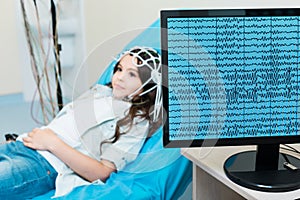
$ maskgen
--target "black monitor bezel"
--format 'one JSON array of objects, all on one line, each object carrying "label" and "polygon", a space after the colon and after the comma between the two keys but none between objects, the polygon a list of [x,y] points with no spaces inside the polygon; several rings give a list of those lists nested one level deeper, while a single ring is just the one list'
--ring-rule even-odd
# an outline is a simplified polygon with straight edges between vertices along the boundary
[{"label": "black monitor bezel", "polygon": [[300,8],[262,8],[258,9],[222,9],[200,10],[162,10],[160,14],[161,18],[161,39],[162,61],[163,68],[162,69],[163,78],[162,82],[163,88],[163,106],[164,110],[163,115],[163,146],[167,148],[189,147],[222,146],[250,145],[271,144],[281,144],[300,143],[300,135],[288,136],[255,137],[243,138],[233,138],[190,140],[170,140],[169,136],[168,99],[168,80],[166,75],[168,74],[168,54],[167,50],[168,46],[166,38],[168,33],[167,20],[169,18],[201,17],[245,17],[254,16],[258,17],[267,16],[300,16]]}]

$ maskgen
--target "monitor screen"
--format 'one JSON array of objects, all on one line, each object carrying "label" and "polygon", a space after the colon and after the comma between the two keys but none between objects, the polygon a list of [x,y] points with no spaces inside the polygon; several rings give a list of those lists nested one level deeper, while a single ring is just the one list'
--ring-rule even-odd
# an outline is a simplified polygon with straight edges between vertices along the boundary
[{"label": "monitor screen", "polygon": [[[196,147],[234,145],[258,145],[264,149],[272,149],[277,152],[280,144],[300,142],[300,112],[300,94],[300,70],[299,66],[300,46],[300,9],[232,9],[230,10],[167,10],[161,11],[161,35],[162,47],[163,79],[164,133],[163,141],[165,147]],[[278,159],[274,157],[276,165]]]}]

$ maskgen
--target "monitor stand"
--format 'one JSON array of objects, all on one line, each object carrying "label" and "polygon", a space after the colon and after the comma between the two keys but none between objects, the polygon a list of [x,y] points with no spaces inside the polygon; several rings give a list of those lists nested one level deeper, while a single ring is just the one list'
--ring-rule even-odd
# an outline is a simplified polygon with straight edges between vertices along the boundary
[{"label": "monitor stand", "polygon": [[[238,153],[230,157],[225,161],[224,165],[224,169],[227,176],[231,180],[239,185],[252,189],[260,191],[271,192],[284,192],[294,190],[300,188],[300,160],[290,155],[279,153],[279,144],[268,144],[264,145],[258,145],[256,151],[249,151]],[[292,164],[291,168],[285,166],[286,163]],[[292,169],[294,165],[298,169]]]}]

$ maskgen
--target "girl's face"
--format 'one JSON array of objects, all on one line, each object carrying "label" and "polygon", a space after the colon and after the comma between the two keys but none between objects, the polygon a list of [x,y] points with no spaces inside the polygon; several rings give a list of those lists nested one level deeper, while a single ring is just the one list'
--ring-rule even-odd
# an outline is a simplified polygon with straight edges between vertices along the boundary
[{"label": "girl's face", "polygon": [[[126,97],[134,92],[140,87],[142,86],[142,83],[140,78],[139,75],[137,67],[132,63],[132,56],[128,54],[121,59],[117,67],[117,69],[112,78],[112,82],[113,94],[115,98],[121,99],[125,97]],[[136,94],[138,94],[142,92],[142,90],[138,93]]]}]

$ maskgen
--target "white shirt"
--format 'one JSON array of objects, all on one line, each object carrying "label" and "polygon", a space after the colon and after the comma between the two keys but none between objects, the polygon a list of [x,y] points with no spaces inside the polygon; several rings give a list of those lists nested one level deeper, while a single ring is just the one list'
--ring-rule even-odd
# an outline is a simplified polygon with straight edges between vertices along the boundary
[{"label": "white shirt", "polygon": [[[55,132],[64,142],[81,152],[95,159],[99,160],[104,159],[110,161],[115,164],[117,171],[122,170],[126,164],[134,160],[137,156],[143,144],[148,132],[148,121],[136,118],[133,125],[129,131],[120,136],[119,140],[114,143],[104,143],[101,148],[102,154],[100,154],[100,143],[105,140],[110,139],[115,133],[116,122],[124,117],[131,105],[130,103],[112,98],[111,89],[105,86],[97,85],[73,102],[66,105],[59,113],[55,119],[43,128],[49,128]],[[77,175],[60,160],[48,151],[38,151],[55,169],[59,174],[56,180],[56,191],[55,196],[59,196],[64,195],[77,186],[91,184]],[[120,129],[122,133],[127,127],[122,127]],[[99,179],[97,183],[103,184]],[[17,139],[20,140],[24,135]]]}]

